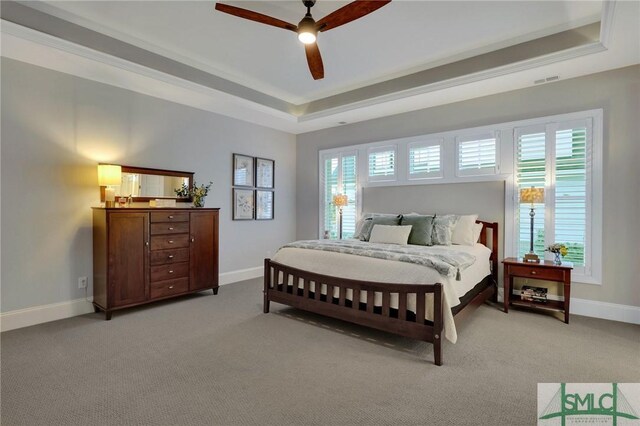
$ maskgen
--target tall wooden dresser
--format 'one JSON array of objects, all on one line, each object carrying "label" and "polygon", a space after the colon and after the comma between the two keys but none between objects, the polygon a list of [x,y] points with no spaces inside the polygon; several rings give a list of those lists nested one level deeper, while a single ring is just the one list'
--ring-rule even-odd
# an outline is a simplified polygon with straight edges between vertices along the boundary
[{"label": "tall wooden dresser", "polygon": [[218,293],[218,242],[219,208],[173,208],[167,209],[131,208],[93,208],[93,260],[94,274],[93,287],[95,312],[104,311],[108,321],[113,311],[212,288],[214,294]]}]

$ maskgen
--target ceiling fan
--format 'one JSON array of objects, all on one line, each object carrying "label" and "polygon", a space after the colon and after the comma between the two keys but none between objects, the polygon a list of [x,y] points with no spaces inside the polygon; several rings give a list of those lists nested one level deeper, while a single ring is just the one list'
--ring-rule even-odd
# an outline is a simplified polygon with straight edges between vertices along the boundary
[{"label": "ceiling fan", "polygon": [[281,20],[259,13],[245,9],[221,3],[215,5],[216,10],[236,16],[298,33],[298,38],[305,46],[306,55],[309,68],[314,79],[318,80],[324,78],[324,69],[322,59],[316,41],[318,32],[324,32],[360,18],[388,4],[392,0],[356,0],[333,12],[316,22],[311,15],[311,9],[317,0],[301,0],[308,11],[297,26]]}]

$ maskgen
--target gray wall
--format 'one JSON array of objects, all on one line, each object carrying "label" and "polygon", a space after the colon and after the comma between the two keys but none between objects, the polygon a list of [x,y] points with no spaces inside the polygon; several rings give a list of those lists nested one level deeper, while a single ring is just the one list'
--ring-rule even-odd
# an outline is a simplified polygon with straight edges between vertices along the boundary
[{"label": "gray wall", "polygon": [[[146,167],[193,171],[198,182],[214,181],[212,190],[206,200],[206,207],[220,207],[220,271],[225,272],[260,266],[264,257],[295,237],[295,136],[110,86],[2,58],[1,67],[2,103],[1,186],[2,196],[1,219],[1,312],[82,298],[85,291],[77,289],[77,277],[92,275],[91,207],[99,202],[96,165],[100,161]],[[276,159],[275,221],[231,221],[231,165],[233,152]]]},{"label": "gray wall", "polygon": [[640,269],[637,252],[640,241],[640,227],[637,222],[640,211],[640,136],[640,65],[588,76],[421,110],[344,126],[298,135],[297,146],[297,239],[316,238],[318,226],[318,150],[381,140],[413,136],[597,108],[604,108],[604,142],[603,271],[603,285],[576,284],[572,288],[572,297],[636,306],[640,306],[640,293],[637,286]]}]

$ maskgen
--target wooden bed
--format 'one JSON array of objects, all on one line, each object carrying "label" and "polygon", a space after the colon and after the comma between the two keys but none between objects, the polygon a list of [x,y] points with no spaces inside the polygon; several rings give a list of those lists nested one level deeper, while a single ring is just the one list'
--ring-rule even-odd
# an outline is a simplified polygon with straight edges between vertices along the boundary
[{"label": "wooden bed", "polygon": [[[271,301],[399,335],[433,343],[435,365],[442,365],[443,313],[443,287],[441,283],[423,284],[400,284],[360,281],[308,272],[265,259],[264,266],[264,313],[268,313]],[[496,289],[498,269],[498,223],[477,221],[483,225],[480,242],[491,249],[491,274],[486,277],[461,299],[461,304],[452,309],[456,325],[477,307],[496,295]],[[434,300],[434,321],[425,320],[425,296],[433,292]],[[348,289],[353,291],[352,300],[359,301],[361,292],[365,291],[367,295],[366,303],[353,303],[345,297]],[[407,311],[408,295],[416,294],[416,312]],[[398,294],[398,310],[390,307],[391,294]],[[326,296],[319,290],[324,283],[327,287],[326,295],[333,295],[336,288],[340,294],[338,298]],[[374,306],[374,293],[381,293],[382,307]],[[288,285],[291,277],[294,284],[303,284],[303,289]],[[311,291],[310,285],[313,281],[318,291]]]}]

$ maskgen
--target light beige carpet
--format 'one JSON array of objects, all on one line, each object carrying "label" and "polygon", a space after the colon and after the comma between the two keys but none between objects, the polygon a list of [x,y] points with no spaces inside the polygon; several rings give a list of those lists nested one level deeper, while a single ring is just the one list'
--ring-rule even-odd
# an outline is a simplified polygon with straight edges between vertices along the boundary
[{"label": "light beige carpet", "polygon": [[640,382],[640,326],[574,316],[569,326],[551,316],[515,310],[507,314],[489,305],[481,306],[459,332],[458,344],[444,344],[444,367],[433,366],[432,345],[402,338],[272,304],[271,314],[262,314],[260,279],[224,286],[217,296],[207,293],[116,313],[108,323],[101,314],[91,314],[4,333],[1,338],[1,425],[121,425],[343,424],[528,425],[536,423],[536,390],[537,382]]}]

